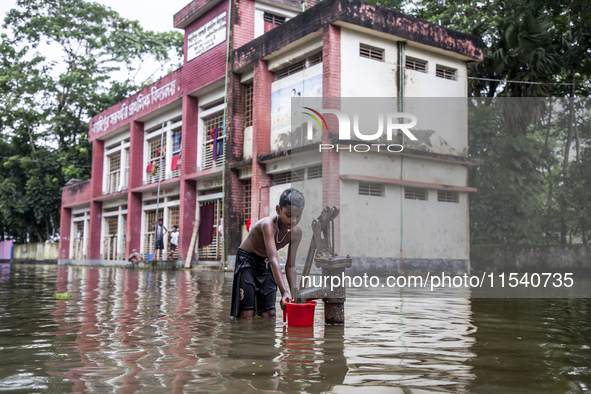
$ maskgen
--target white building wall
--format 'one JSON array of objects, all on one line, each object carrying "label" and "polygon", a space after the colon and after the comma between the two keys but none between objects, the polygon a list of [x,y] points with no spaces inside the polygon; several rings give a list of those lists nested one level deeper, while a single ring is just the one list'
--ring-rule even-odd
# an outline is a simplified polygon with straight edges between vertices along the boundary
[{"label": "white building wall", "polygon": [[437,201],[437,190],[429,189],[426,201],[406,199],[403,200],[403,254],[405,258],[451,259],[469,260],[468,194],[464,192],[459,193],[459,203],[443,202]]},{"label": "white building wall", "polygon": [[[341,29],[341,97],[395,97],[397,92],[396,80],[397,45],[395,41],[387,40],[342,27]],[[361,43],[384,49],[384,62],[361,57],[359,53]]]},{"label": "white building wall", "polygon": [[[410,43],[405,46],[405,56],[421,59],[427,61],[427,73],[405,69],[405,97],[466,97],[467,93],[467,70],[465,61],[438,53],[419,48]],[[436,76],[436,64],[457,69],[456,80],[449,80],[442,78]]]}]

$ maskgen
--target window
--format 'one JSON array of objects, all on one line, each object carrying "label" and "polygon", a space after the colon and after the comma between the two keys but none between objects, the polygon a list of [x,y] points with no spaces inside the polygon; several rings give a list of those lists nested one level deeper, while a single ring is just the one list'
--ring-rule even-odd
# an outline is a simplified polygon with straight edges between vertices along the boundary
[{"label": "window", "polygon": [[301,71],[304,70],[305,66],[305,60],[304,60],[297,62],[281,70],[276,73],[276,79],[281,79]]},{"label": "window", "polygon": [[253,125],[253,84],[245,85],[244,94],[245,94],[244,99],[244,128],[249,127]]},{"label": "window", "polygon": [[376,196],[383,196],[384,194],[384,189],[383,184],[364,182],[359,182],[359,195]]},{"label": "window", "polygon": [[171,178],[178,177],[180,176],[180,161],[181,147],[182,137],[181,132],[182,126],[179,124],[176,128],[172,129],[171,134],[172,144],[172,148],[171,152],[172,156],[171,165]]},{"label": "window", "polygon": [[425,73],[427,72],[427,61],[425,60],[415,58],[411,57],[406,57],[405,64],[405,68],[407,69]]},{"label": "window", "polygon": [[454,191],[446,190],[438,190],[438,201],[441,202],[447,202],[458,203],[459,199],[458,192]]},{"label": "window", "polygon": [[[202,170],[210,169],[210,168],[223,166],[223,154],[224,132],[223,128],[224,114],[222,110],[210,116],[203,118],[204,126],[204,139],[205,141],[203,145],[203,163]],[[217,130],[217,139],[216,136],[216,128]]]},{"label": "window", "polygon": [[[214,215],[213,226],[210,230],[212,233],[212,242],[207,246],[198,247],[198,252],[199,260],[204,261],[220,261],[222,253],[222,240],[219,231],[217,230],[220,223],[220,218],[223,217],[223,213],[221,199],[215,199],[217,200],[204,201],[199,203],[200,208],[207,205],[214,205],[213,211]],[[200,231],[204,230],[200,227]]]},{"label": "window", "polygon": [[265,33],[271,30],[277,26],[281,25],[285,22],[286,18],[284,17],[269,13],[265,12],[264,13],[264,29]]},{"label": "window", "polygon": [[380,61],[384,61],[384,49],[370,46],[366,44],[361,44],[360,42],[360,56],[366,58]]},{"label": "window", "polygon": [[[160,179],[161,181],[165,180],[165,169],[166,157],[165,159],[166,152],[162,152],[162,160],[160,160],[161,153],[160,148],[161,140],[161,136],[159,135],[148,141],[149,149],[148,167],[146,169],[146,184],[156,183]],[[163,140],[165,143],[166,139]]]},{"label": "window", "polygon": [[275,73],[275,79],[278,80],[301,71],[305,69],[305,68],[309,68],[317,64],[322,63],[322,52],[317,52],[307,58],[292,64],[280,70]]},{"label": "window", "polygon": [[114,154],[109,156],[108,155],[109,166],[109,170],[107,183],[107,193],[113,193],[119,191],[121,162],[121,154],[122,153],[118,152]]},{"label": "window", "polygon": [[405,187],[405,198],[408,199],[427,200],[426,193],[426,189],[421,188],[417,188]]},{"label": "window", "polygon": [[456,80],[456,72],[457,70],[452,68],[440,65],[436,65],[436,77],[438,77],[450,80]]},{"label": "window", "polygon": [[105,218],[105,225],[106,233],[103,240],[104,244],[103,252],[104,256],[103,255],[104,260],[117,260],[117,246],[118,224],[118,220],[117,216],[114,216]]},{"label": "window", "polygon": [[287,183],[300,181],[304,181],[304,169],[300,169],[298,170],[294,170],[276,174],[273,175],[273,179],[274,185],[284,184]]},{"label": "window", "polygon": [[308,170],[308,180],[312,179],[321,178],[322,176],[322,165],[318,165],[318,166],[309,167]]}]

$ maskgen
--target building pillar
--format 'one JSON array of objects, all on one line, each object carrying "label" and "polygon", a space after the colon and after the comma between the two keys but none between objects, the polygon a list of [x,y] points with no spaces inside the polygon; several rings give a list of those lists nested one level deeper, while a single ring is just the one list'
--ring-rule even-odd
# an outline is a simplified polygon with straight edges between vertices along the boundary
[{"label": "building pillar", "polygon": [[72,222],[72,212],[71,208],[66,208],[62,206],[61,208],[60,225],[60,235],[59,252],[58,259],[62,260],[70,258],[70,250],[71,238],[72,228],[71,230]]},{"label": "building pillar", "polygon": [[[87,258],[90,260],[96,260],[100,259],[102,220],[102,202],[98,201],[92,201],[90,205],[90,227],[88,237],[88,254]],[[93,153],[91,177],[91,194],[93,198],[102,196],[103,188],[104,145],[104,141],[98,140],[93,140]]]},{"label": "building pillar", "polygon": [[242,183],[238,178],[237,170],[231,170],[232,164],[239,162],[244,160],[243,154],[244,146],[244,117],[245,87],[240,82],[240,76],[232,73],[229,76],[229,85],[226,114],[226,119],[231,120],[226,122],[226,131],[228,137],[225,142],[226,146],[225,188],[224,203],[224,241],[225,255],[234,255],[242,240],[242,234],[241,229],[244,222],[243,206],[244,202],[244,187]]},{"label": "building pillar", "polygon": [[142,217],[142,193],[128,193],[127,217],[126,240],[126,250],[127,254],[126,259],[131,254],[133,249],[137,249],[141,254],[142,227],[141,229]]},{"label": "building pillar", "polygon": [[198,141],[198,127],[199,115],[198,98],[191,96],[184,96],[182,103],[182,130],[181,153],[181,161],[180,170],[182,179],[186,175],[196,172],[197,153],[199,148],[197,141]]},{"label": "building pillar", "polygon": [[182,106],[182,136],[181,147],[180,184],[179,221],[179,240],[178,251],[179,259],[186,259],[192,236],[195,221],[197,220],[196,215],[196,206],[197,200],[196,181],[185,178],[197,171],[197,156],[199,147],[198,142],[199,103],[197,97],[187,95],[183,97]]},{"label": "building pillar", "polygon": [[[324,27],[323,36],[323,108],[340,108],[341,86],[341,32],[338,26],[329,25]],[[340,207],[340,168],[339,153],[333,150],[324,150],[322,154],[323,198],[323,206],[334,205]],[[322,143],[325,144],[331,143],[331,138],[338,138],[339,125],[335,115],[328,115],[326,118],[328,125],[328,133],[322,133]],[[340,252],[340,214],[335,221],[334,233],[335,241],[335,251]]]},{"label": "building pillar", "polygon": [[126,250],[127,256],[123,256],[126,260],[134,248],[141,253],[142,230],[141,226],[142,220],[142,194],[130,191],[136,187],[142,186],[144,173],[144,162],[143,158],[144,152],[144,123],[133,121],[130,125],[130,138],[128,192],[127,224],[125,229],[126,233]]},{"label": "building pillar", "polygon": [[[274,80],[274,74],[268,70],[268,66],[267,62],[263,60],[259,60],[255,65],[254,71],[253,92],[253,153],[251,187],[251,211],[254,223],[267,215],[264,211],[264,207],[269,206],[269,188],[272,184],[272,178],[266,174],[266,168],[264,164],[258,163],[257,156],[270,153],[271,147],[271,85]],[[259,195],[261,209],[259,214]]]}]

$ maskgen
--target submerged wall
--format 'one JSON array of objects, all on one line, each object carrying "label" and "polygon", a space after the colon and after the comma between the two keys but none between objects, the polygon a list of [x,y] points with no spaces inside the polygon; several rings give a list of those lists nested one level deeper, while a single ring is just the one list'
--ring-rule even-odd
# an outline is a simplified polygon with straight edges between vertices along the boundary
[{"label": "submerged wall", "polygon": [[567,245],[545,246],[516,246],[494,245],[472,245],[470,256],[472,271],[481,272],[487,271],[504,272],[543,272],[545,271],[586,270],[591,269],[591,245]]}]

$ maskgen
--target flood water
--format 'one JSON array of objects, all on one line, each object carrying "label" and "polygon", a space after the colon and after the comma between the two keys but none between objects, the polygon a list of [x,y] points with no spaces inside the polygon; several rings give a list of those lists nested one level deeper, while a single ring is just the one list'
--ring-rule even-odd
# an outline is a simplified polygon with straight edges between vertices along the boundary
[{"label": "flood water", "polygon": [[[346,301],[346,326],[324,326],[322,301],[317,306],[314,328],[294,328],[283,325],[279,311],[277,321],[229,321],[232,276],[221,272],[203,271],[137,271],[119,268],[100,268],[41,265],[0,264],[0,390],[14,392],[119,392],[123,393],[196,392],[307,392],[368,393],[479,392],[583,392],[591,389],[591,299],[489,299],[351,298]],[[55,292],[71,292],[70,300],[54,300]]]}]

